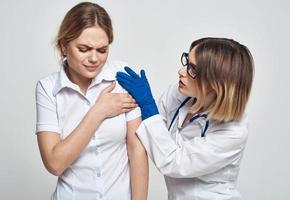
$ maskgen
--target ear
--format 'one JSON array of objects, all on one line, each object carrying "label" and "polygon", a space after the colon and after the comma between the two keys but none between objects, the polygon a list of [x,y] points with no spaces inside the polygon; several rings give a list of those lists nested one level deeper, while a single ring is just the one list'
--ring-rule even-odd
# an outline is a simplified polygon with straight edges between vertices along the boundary
[{"label": "ear", "polygon": [[66,46],[62,43],[64,42],[60,42],[60,46],[62,55],[64,58],[67,54]]}]

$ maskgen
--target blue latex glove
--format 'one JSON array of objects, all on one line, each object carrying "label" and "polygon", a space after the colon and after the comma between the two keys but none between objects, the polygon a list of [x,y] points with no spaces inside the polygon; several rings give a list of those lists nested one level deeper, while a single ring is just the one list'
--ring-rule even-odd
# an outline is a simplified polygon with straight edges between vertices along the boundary
[{"label": "blue latex glove", "polygon": [[130,68],[126,66],[124,69],[129,74],[127,74],[123,72],[117,72],[116,78],[119,84],[131,94],[138,104],[141,109],[142,119],[144,120],[154,115],[159,114],[157,106],[155,101],[152,95],[150,87],[147,79],[144,70],[140,70],[140,76],[137,74]]}]

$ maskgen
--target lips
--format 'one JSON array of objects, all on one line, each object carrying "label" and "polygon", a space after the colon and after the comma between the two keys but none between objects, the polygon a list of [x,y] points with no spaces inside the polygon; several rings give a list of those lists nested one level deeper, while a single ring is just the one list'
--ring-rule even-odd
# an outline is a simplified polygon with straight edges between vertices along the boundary
[{"label": "lips", "polygon": [[185,85],[180,79],[179,81],[179,85],[181,86],[185,86]]},{"label": "lips", "polygon": [[94,71],[99,67],[97,66],[90,66],[84,65],[87,70],[90,71]]}]

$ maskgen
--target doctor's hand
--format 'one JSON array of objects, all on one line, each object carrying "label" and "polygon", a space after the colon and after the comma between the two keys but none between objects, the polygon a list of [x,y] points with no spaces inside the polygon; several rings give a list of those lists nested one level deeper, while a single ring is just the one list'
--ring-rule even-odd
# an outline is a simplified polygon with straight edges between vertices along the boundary
[{"label": "doctor's hand", "polygon": [[151,89],[145,74],[145,71],[143,70],[140,71],[140,76],[136,73],[130,68],[126,66],[124,69],[129,74],[127,74],[123,72],[117,72],[116,78],[119,84],[131,94],[141,108],[142,118],[144,120],[150,117],[159,113],[158,110],[156,103],[152,95]]},{"label": "doctor's hand", "polygon": [[118,115],[122,113],[128,112],[134,109],[138,106],[135,101],[130,94],[126,93],[111,93],[111,91],[115,88],[116,84],[115,80],[114,82],[103,90],[96,101],[95,105],[92,108],[93,112],[100,117],[100,116],[104,119],[109,117],[113,117]]}]

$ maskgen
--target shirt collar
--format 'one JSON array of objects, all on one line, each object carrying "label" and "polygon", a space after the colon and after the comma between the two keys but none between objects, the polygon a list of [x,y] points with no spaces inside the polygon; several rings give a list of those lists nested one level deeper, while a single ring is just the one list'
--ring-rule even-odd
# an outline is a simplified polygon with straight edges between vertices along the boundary
[{"label": "shirt collar", "polygon": [[97,85],[103,81],[114,81],[115,79],[116,72],[114,70],[110,64],[109,61],[107,61],[102,68],[98,75],[92,79],[92,81],[89,87],[89,88],[94,86]]},{"label": "shirt collar", "polygon": [[[53,90],[53,94],[54,96],[60,91],[64,88],[71,88],[78,91],[79,89],[78,85],[75,84],[70,81],[65,71],[65,66],[61,66],[61,68],[57,78],[55,86]],[[93,78],[91,83],[89,87],[90,88],[100,83],[104,80],[107,81],[111,81],[115,80],[115,73],[111,66],[110,66],[108,62],[106,62],[97,76]]]}]

